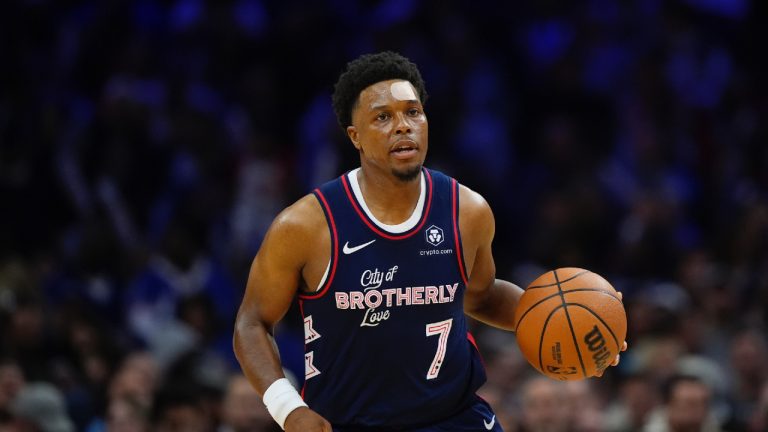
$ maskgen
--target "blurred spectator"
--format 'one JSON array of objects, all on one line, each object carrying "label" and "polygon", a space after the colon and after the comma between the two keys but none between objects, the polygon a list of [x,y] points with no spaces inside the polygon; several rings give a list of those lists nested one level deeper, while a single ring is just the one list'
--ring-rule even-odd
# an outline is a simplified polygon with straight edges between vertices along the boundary
[{"label": "blurred spectator", "polygon": [[703,381],[692,376],[680,375],[675,375],[666,382],[663,389],[663,407],[654,412],[643,429],[644,432],[715,432],[722,430],[711,408],[712,392],[708,385]]},{"label": "blurred spectator", "polygon": [[25,292],[18,295],[15,300],[15,305],[10,314],[7,325],[0,329],[2,336],[0,340],[0,351],[6,352],[17,360],[27,378],[32,381],[52,379],[52,362],[60,348],[61,341],[51,332],[45,313],[44,307],[37,295]]},{"label": "blurred spectator", "polygon": [[119,243],[112,227],[104,220],[95,218],[84,221],[82,228],[73,229],[65,247],[64,257],[46,276],[42,283],[42,288],[46,302],[56,315],[68,313],[84,313],[98,320],[122,323],[121,297],[123,289],[121,279],[132,269],[127,252]]},{"label": "blurred spectator", "polygon": [[[152,256],[146,266],[129,286],[125,305],[130,328],[146,343],[163,367],[169,364],[206,338],[226,337],[231,333],[216,325],[220,322],[231,322],[235,312],[234,288],[223,267],[203,251],[200,229],[180,221],[170,225],[163,241],[163,247],[159,254]],[[193,309],[179,311],[180,304],[194,296],[203,299],[202,305],[210,304],[212,311],[211,317],[200,313],[193,315]],[[186,322],[176,318],[179,312],[186,313],[183,317],[190,321]],[[206,312],[205,308],[197,308],[197,312]],[[215,334],[201,334],[200,332],[215,332]],[[208,321],[200,323],[200,318]],[[195,328],[202,325],[206,328]]]},{"label": "blurred spectator", "polygon": [[565,383],[540,376],[535,376],[527,380],[520,389],[521,397],[520,432],[569,432],[573,425],[573,419],[568,397],[566,392]]},{"label": "blurred spectator", "polygon": [[180,301],[177,310],[178,320],[192,331],[196,339],[196,349],[205,352],[210,355],[219,357],[222,361],[226,361],[231,368],[236,364],[236,360],[233,356],[231,347],[232,341],[231,335],[224,329],[228,328],[217,315],[214,306],[207,296],[202,294],[197,294],[185,298]]},{"label": "blurred spectator", "polygon": [[150,429],[149,424],[148,411],[147,407],[136,401],[126,398],[118,398],[111,401],[108,408],[107,419],[105,432],[148,432]]},{"label": "blurred spectator", "polygon": [[0,322],[4,327],[8,325],[7,321],[9,316],[15,308],[19,299],[27,297],[35,290],[36,282],[33,271],[27,261],[17,258],[11,258],[0,262]]},{"label": "blurred spectator", "polygon": [[609,405],[606,415],[605,432],[621,432],[640,431],[649,419],[650,415],[660,403],[660,396],[654,381],[643,375],[637,374],[626,377],[619,386],[618,399]]},{"label": "blurred spectator", "polygon": [[486,372],[488,379],[487,383],[479,389],[478,395],[487,401],[493,408],[499,422],[506,431],[515,431],[519,426],[519,401],[512,395],[517,395],[530,372],[530,366],[523,356],[511,335],[500,330],[481,333],[484,339],[478,342],[481,346],[493,347],[491,349],[483,351],[486,367]]},{"label": "blurred spectator", "polygon": [[730,353],[730,382],[732,387],[730,391],[734,410],[734,421],[742,425],[747,424],[754,413],[760,411],[764,396],[766,384],[768,384],[768,373],[765,369],[765,360],[768,356],[768,346],[764,336],[756,329],[748,328],[737,333],[731,342]]},{"label": "blurred spectator", "polygon": [[16,422],[16,427],[23,431],[28,430],[43,432],[72,432],[76,430],[74,424],[68,416],[63,395],[52,385],[41,382],[34,382],[28,384],[21,389],[14,399],[11,405],[11,410]]},{"label": "blurred spectator", "polygon": [[594,388],[595,380],[581,380],[579,381],[569,381],[565,383],[565,392],[568,399],[567,404],[569,405],[571,421],[571,427],[573,431],[582,432],[601,432],[605,431],[605,424],[603,404]]},{"label": "blurred spectator", "polygon": [[88,432],[150,432],[148,405],[134,399],[126,397],[117,397],[111,399],[106,410],[105,419],[97,418],[85,429]]},{"label": "blurred spectator", "polygon": [[10,412],[10,404],[25,385],[25,379],[22,371],[19,365],[11,358],[0,358],[0,417],[8,416]]},{"label": "blurred spectator", "polygon": [[223,414],[223,420],[218,432],[279,432],[280,428],[267,411],[259,395],[243,375],[233,375],[229,381],[222,408]]},{"label": "blurred spectator", "polygon": [[768,384],[764,384],[757,404],[750,414],[749,420],[745,429],[751,432],[755,432],[768,430]]},{"label": "blurred spectator", "polygon": [[160,384],[160,372],[156,360],[149,352],[135,351],[127,355],[119,365],[110,380],[105,394],[106,402],[102,408],[101,416],[93,416],[86,430],[90,432],[112,432],[112,430],[124,430],[128,432],[149,430],[150,420],[150,412],[154,403],[155,393]]},{"label": "blurred spectator", "polygon": [[152,406],[156,389],[160,383],[160,373],[156,361],[149,352],[135,352],[128,355],[112,378],[108,390],[108,396],[110,400],[119,399],[126,399],[136,401],[136,403],[148,409]]},{"label": "blurred spectator", "polygon": [[76,314],[72,311],[62,311],[66,313],[58,317],[63,345],[60,353],[53,365],[53,381],[63,393],[67,402],[67,408],[78,429],[82,429],[98,413],[103,411],[110,378],[114,373],[121,355],[119,348],[112,341],[102,318],[95,318],[89,310]]},{"label": "blurred spectator", "polygon": [[159,432],[213,432],[214,428],[212,413],[207,411],[202,399],[201,391],[192,384],[177,384],[173,383],[163,388],[157,393],[152,414],[152,420],[153,430]]}]

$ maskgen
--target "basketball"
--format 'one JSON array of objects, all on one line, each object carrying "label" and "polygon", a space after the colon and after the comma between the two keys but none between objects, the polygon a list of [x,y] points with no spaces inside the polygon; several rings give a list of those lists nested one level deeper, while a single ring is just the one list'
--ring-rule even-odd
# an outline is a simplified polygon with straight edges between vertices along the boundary
[{"label": "basketball", "polygon": [[527,287],[520,299],[515,314],[515,329],[517,342],[523,355],[532,366],[548,377],[559,380],[579,380],[591,377],[601,372],[612,363],[625,341],[627,325],[626,314],[620,297],[611,284],[598,274],[579,268],[560,268],[541,275]]}]

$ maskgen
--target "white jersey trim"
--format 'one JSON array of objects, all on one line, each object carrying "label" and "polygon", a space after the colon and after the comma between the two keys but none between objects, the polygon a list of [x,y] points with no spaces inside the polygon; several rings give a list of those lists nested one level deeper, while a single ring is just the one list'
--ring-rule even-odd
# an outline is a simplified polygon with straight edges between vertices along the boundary
[{"label": "white jersey trim", "polygon": [[327,279],[329,272],[331,263],[331,259],[329,259],[326,269],[319,283],[316,288],[315,292],[319,291],[325,283]]},{"label": "white jersey trim", "polygon": [[426,184],[423,172],[420,173],[420,194],[415,208],[413,212],[407,220],[399,224],[393,225],[386,224],[378,220],[369,209],[364,198],[358,182],[357,175],[360,168],[356,168],[348,173],[348,178],[351,188],[356,199],[367,216],[372,221],[383,230],[393,234],[401,234],[415,227],[420,221],[426,198]]}]

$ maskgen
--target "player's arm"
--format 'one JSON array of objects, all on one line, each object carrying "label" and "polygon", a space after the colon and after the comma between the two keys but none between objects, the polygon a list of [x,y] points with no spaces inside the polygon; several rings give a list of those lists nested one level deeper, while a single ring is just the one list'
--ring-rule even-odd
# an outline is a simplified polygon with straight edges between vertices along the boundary
[{"label": "player's arm", "polygon": [[464,309],[468,315],[487,324],[507,330],[514,330],[514,312],[523,290],[515,284],[496,278],[496,269],[491,247],[495,231],[495,223],[493,214],[488,204],[482,196],[464,186],[460,186],[459,195],[460,208],[459,213],[459,220],[462,236],[465,262],[467,266],[468,281]]},{"label": "player's arm", "polygon": [[[469,278],[465,300],[465,313],[480,321],[493,326],[512,331],[514,330],[515,310],[523,290],[513,283],[495,278],[495,263],[492,255],[491,246],[495,231],[495,223],[492,211],[482,196],[464,186],[460,186],[460,227],[462,234],[464,254]],[[618,354],[611,365],[616,367],[621,359]],[[624,341],[621,351],[627,350],[627,343]]]},{"label": "player's arm", "polygon": [[296,408],[302,398],[286,382],[273,336],[275,326],[286,314],[300,285],[302,269],[309,259],[309,251],[306,245],[312,244],[318,230],[318,223],[324,225],[322,211],[314,196],[306,196],[280,214],[269,229],[251,267],[244,297],[239,309],[235,325],[234,338],[234,351],[246,376],[258,392],[263,396],[269,410],[279,423],[283,418],[285,431],[331,431],[330,425],[321,417],[305,407]]}]

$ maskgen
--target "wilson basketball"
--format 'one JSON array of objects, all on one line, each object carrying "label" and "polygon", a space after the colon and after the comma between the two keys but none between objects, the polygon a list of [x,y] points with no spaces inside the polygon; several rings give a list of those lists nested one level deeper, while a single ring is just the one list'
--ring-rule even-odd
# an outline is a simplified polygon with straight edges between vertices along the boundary
[{"label": "wilson basketball", "polygon": [[611,284],[598,274],[579,268],[560,268],[541,275],[528,286],[519,301],[516,311],[515,328],[518,345],[528,362],[543,374],[556,380],[578,380],[591,377],[608,367],[619,353],[625,340],[627,325],[626,315],[621,299]]}]

